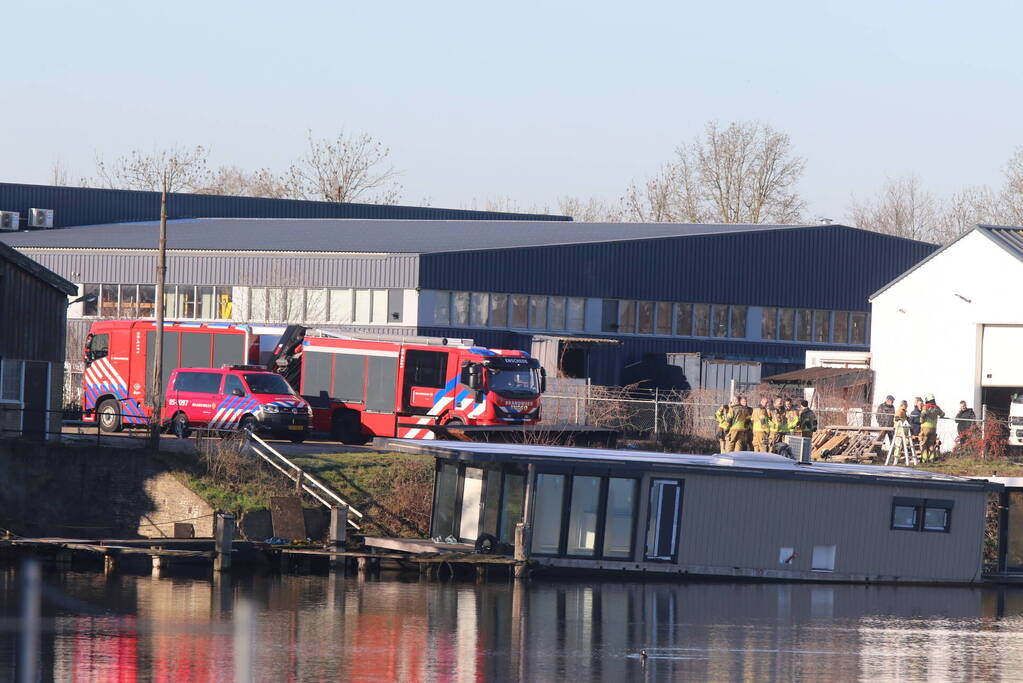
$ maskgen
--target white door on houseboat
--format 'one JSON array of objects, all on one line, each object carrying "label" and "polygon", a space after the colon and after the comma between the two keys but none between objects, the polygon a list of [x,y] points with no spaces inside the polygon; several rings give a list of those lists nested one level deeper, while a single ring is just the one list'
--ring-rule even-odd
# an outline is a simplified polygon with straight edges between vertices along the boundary
[{"label": "white door on houseboat", "polygon": [[651,560],[674,561],[677,556],[677,541],[679,533],[680,510],[682,494],[682,482],[678,480],[665,480],[655,479],[651,483],[649,515],[646,548],[646,559]]},{"label": "white door on houseboat", "polygon": [[466,467],[464,476],[461,507],[461,512],[459,528],[459,538],[464,541],[475,541],[478,535],[480,515],[483,475],[483,470],[479,468]]}]

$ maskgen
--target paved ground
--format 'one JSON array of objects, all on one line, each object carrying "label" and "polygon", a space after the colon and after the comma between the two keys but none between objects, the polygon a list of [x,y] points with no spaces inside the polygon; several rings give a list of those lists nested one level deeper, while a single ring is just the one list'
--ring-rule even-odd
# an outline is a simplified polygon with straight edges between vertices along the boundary
[{"label": "paved ground", "polygon": [[[128,430],[118,433],[97,433],[97,429],[91,425],[86,427],[64,426],[61,438],[65,443],[86,443],[97,444],[107,447],[139,448],[145,445],[148,437],[142,430]],[[351,452],[375,452],[374,448],[367,446],[353,446],[330,440],[325,436],[322,440],[311,438],[303,444],[294,444],[287,440],[263,439],[283,455],[314,455]],[[180,439],[174,436],[164,434],[161,440],[161,449],[173,452],[196,453],[196,438]]]}]

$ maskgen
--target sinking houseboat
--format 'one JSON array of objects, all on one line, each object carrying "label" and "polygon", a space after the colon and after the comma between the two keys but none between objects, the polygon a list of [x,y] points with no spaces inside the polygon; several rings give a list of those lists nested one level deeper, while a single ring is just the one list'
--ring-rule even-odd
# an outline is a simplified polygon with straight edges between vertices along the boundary
[{"label": "sinking houseboat", "polygon": [[[573,570],[578,573],[606,570],[654,574],[812,581],[980,583],[988,495],[1002,489],[1001,484],[897,467],[795,461],[775,454],[745,453],[711,456],[514,444],[395,440],[381,444],[390,449],[433,456],[436,461],[431,537],[459,542],[444,546],[471,549],[478,542],[511,553],[517,526],[533,570]],[[397,547],[383,539],[366,540],[391,550]]]}]

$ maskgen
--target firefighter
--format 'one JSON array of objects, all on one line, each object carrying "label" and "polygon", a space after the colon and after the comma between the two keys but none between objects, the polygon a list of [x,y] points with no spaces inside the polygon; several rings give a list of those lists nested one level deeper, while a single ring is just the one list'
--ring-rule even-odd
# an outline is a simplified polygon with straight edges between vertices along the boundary
[{"label": "firefighter", "polygon": [[797,425],[796,431],[800,436],[805,437],[812,438],[817,428],[817,419],[815,413],[809,408],[807,399],[800,401],[800,408],[798,412]]},{"label": "firefighter", "polygon": [[715,413],[714,417],[717,424],[717,437],[719,445],[719,453],[728,453],[727,431],[729,427],[728,417],[729,405],[723,403]]},{"label": "firefighter", "polygon": [[771,431],[772,415],[768,398],[764,397],[760,400],[758,407],[753,410],[752,417],[752,434],[753,450],[760,452],[770,452],[769,435]]},{"label": "firefighter", "polygon": [[779,396],[775,398],[771,415],[769,443],[771,453],[775,445],[782,442],[785,436],[788,432],[787,420],[782,398]]},{"label": "firefighter", "polygon": [[729,425],[727,434],[729,451],[733,452],[751,450],[750,435],[751,410],[745,405],[744,397],[737,397],[729,410],[727,417]]},{"label": "firefighter", "polygon": [[798,430],[798,416],[799,414],[791,398],[786,398],[784,402],[784,408],[787,432],[794,435]]},{"label": "firefighter", "polygon": [[927,394],[923,408],[920,412],[920,436],[922,461],[927,462],[935,460],[938,453],[937,438],[937,425],[938,419],[946,415],[937,404],[933,394]]}]

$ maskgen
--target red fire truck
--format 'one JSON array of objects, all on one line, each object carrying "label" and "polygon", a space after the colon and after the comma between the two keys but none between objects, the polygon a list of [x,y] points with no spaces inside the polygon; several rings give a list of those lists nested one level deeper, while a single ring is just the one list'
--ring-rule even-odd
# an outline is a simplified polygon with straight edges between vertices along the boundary
[{"label": "red fire truck", "polygon": [[[103,431],[119,431],[124,425],[148,425],[151,409],[146,403],[151,389],[156,327],[153,321],[112,320],[93,322],[86,342],[83,384],[83,419],[89,421],[98,420]],[[165,389],[171,372],[178,368],[219,368],[224,365],[259,363],[259,339],[243,326],[167,322],[164,327],[162,376]]]},{"label": "red fire truck", "polygon": [[456,340],[417,338],[391,341],[316,335],[299,326],[289,326],[281,337],[269,366],[281,373],[313,408],[313,427],[347,443],[361,443],[374,436],[433,439],[439,426],[504,426],[536,424],[540,418],[540,399],[547,379],[538,361],[522,351],[482,348]]}]

